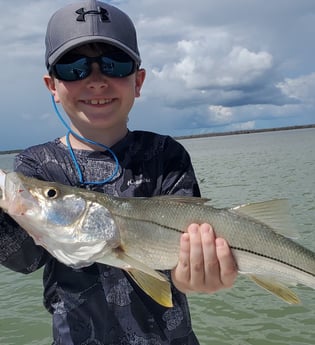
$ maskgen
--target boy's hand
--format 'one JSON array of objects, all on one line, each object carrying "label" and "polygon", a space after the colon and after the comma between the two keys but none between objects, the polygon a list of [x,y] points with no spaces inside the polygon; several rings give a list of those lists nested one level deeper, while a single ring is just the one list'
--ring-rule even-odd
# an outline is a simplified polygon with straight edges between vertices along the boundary
[{"label": "boy's hand", "polygon": [[221,289],[231,287],[236,279],[237,273],[237,266],[227,242],[221,238],[216,238],[212,227],[208,224],[191,224],[181,238],[179,260],[178,264],[172,271],[172,280],[175,286],[181,291],[185,293],[194,291],[199,292],[212,293]]}]

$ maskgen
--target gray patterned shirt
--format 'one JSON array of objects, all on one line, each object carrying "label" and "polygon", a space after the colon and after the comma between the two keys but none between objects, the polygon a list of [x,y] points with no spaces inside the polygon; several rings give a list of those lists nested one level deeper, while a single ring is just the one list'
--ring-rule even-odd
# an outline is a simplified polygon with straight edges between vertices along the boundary
[{"label": "gray patterned shirt", "polygon": [[[198,342],[192,330],[190,316],[186,296],[172,286],[174,307],[170,308],[163,307],[156,303],[128,278],[122,270],[102,264],[96,264],[80,269],[74,269],[61,264],[41,247],[35,245],[32,239],[8,216],[0,212],[0,263],[16,272],[30,273],[44,265],[44,304],[48,311],[52,314],[54,345],[177,345],[197,345]],[[129,131],[126,137],[111,148],[118,157],[120,167],[117,176],[111,181],[103,185],[80,185],[75,167],[68,150],[59,139],[27,149],[17,156],[15,163],[15,170],[43,180],[54,181],[69,185],[83,187],[117,196],[130,197],[148,197],[158,195],[173,194],[191,196],[200,196],[199,190],[189,155],[181,145],[170,137],[142,131]],[[75,154],[86,181],[104,180],[116,167],[112,156],[106,151],[94,151],[74,150]]]}]

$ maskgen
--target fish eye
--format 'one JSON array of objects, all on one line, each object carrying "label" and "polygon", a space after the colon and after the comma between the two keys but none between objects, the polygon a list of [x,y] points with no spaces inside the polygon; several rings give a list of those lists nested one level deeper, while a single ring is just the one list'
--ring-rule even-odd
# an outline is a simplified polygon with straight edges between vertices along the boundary
[{"label": "fish eye", "polygon": [[44,196],[49,199],[54,199],[58,197],[59,193],[57,189],[55,188],[49,188],[44,191]]}]

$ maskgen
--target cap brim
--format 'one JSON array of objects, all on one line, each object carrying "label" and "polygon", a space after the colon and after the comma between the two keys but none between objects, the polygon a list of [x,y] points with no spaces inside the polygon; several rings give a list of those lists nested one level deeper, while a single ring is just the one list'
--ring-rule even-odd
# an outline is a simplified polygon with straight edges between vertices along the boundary
[{"label": "cap brim", "polygon": [[92,36],[88,37],[80,37],[76,39],[72,40],[68,42],[63,45],[52,54],[50,56],[47,61],[48,65],[47,67],[54,65],[63,55],[75,48],[79,46],[91,43],[103,43],[112,45],[122,50],[127,54],[139,65],[141,64],[141,60],[139,55],[135,54],[136,53],[127,47],[127,46],[116,40],[102,36]]}]

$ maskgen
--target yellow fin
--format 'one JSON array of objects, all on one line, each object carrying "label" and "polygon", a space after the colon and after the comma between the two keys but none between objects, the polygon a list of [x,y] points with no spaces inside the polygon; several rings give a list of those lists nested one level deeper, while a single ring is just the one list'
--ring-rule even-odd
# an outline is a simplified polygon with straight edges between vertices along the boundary
[{"label": "yellow fin", "polygon": [[289,211],[289,204],[287,199],[275,199],[273,200],[247,204],[236,207],[231,210],[236,212],[255,219],[260,222],[264,223],[270,227],[276,232],[290,238],[297,238],[299,237],[293,221]]},{"label": "yellow fin", "polygon": [[279,298],[290,304],[299,304],[300,300],[298,296],[291,290],[288,287],[281,283],[273,279],[259,276],[250,275],[249,277],[258,285],[263,288],[270,292]]},{"label": "yellow fin", "polygon": [[143,272],[133,269],[132,269],[127,271],[127,272],[140,288],[155,301],[161,305],[167,307],[173,307],[172,298],[170,283],[167,281],[162,281],[151,276]]},{"label": "yellow fin", "polygon": [[127,272],[130,276],[141,289],[153,299],[158,303],[166,307],[172,307],[172,296],[171,291],[170,284],[166,276],[159,272],[153,269],[141,262],[129,256],[120,248],[114,248],[110,254],[101,258],[97,259],[97,262],[116,267],[120,268]]}]

